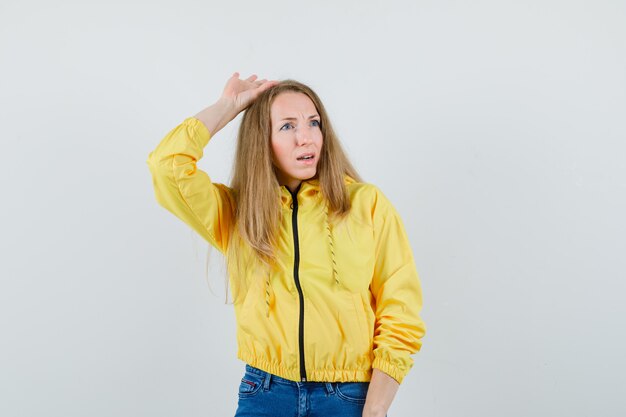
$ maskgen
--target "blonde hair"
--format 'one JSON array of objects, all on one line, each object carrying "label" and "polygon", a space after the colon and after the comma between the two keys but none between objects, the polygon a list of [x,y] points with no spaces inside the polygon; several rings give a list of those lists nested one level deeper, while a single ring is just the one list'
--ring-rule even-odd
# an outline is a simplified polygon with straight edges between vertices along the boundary
[{"label": "blonde hair", "polygon": [[[248,258],[246,262],[255,261],[264,266],[270,266],[276,259],[276,242],[281,210],[280,201],[280,186],[272,160],[271,135],[271,105],[278,95],[285,92],[293,92],[305,94],[314,104],[320,117],[320,125],[323,141],[315,178],[319,180],[320,190],[326,205],[328,217],[335,221],[344,219],[350,209],[350,201],[343,177],[347,175],[361,183],[361,178],[347,157],[332,127],[327,113],[319,97],[311,88],[299,82],[290,79],[282,81],[264,92],[245,110],[239,129],[231,185],[234,192],[236,207],[234,230],[230,234],[230,239],[226,255],[229,267],[229,273],[237,280],[243,277],[239,274],[243,257]],[[243,241],[251,251],[251,256],[240,256],[242,247],[234,241]],[[230,265],[235,265],[235,270],[231,269]]]}]

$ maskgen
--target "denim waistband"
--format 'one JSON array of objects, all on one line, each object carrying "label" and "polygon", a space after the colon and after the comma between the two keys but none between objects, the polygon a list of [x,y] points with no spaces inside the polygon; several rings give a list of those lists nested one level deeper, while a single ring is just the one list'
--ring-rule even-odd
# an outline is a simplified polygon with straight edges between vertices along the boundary
[{"label": "denim waistband", "polygon": [[[302,382],[286,379],[267,372],[258,368],[252,366],[246,363],[245,368],[246,371],[259,375],[265,378],[267,375],[271,375],[271,380],[281,382],[286,384],[299,385],[319,385],[335,384],[339,383],[334,381],[333,382],[313,381]],[[354,382],[360,384],[369,384],[369,382]]]},{"label": "denim waistband", "polygon": [[[276,374],[271,374],[265,371],[247,364],[245,366],[245,371],[253,373],[262,376],[265,378],[267,375],[271,375],[271,380],[281,382],[283,383],[296,385],[299,382],[280,377],[275,375]],[[308,382],[310,385],[316,382]],[[317,382],[317,384],[323,384],[323,382]],[[307,383],[305,382],[301,382],[300,385]]]}]

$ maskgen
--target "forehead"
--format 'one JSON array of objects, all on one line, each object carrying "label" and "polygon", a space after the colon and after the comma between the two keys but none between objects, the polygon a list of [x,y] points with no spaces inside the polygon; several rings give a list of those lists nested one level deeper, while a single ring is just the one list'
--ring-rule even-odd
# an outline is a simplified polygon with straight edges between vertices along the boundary
[{"label": "forehead", "polygon": [[298,92],[292,92],[290,91],[281,93],[275,97],[270,109],[272,119],[280,119],[284,117],[296,117],[300,115],[306,117],[317,114],[318,113],[313,102],[306,94]]}]

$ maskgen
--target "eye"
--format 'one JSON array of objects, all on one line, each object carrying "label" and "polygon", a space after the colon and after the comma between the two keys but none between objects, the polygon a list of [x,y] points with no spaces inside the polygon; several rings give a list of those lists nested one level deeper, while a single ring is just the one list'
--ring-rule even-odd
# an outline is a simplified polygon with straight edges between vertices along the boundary
[{"label": "eye", "polygon": [[311,126],[318,127],[320,127],[320,121],[318,120],[312,120],[311,122]]},{"label": "eye", "polygon": [[287,123],[281,127],[280,130],[289,130],[289,128],[294,127],[290,124],[292,123]]}]

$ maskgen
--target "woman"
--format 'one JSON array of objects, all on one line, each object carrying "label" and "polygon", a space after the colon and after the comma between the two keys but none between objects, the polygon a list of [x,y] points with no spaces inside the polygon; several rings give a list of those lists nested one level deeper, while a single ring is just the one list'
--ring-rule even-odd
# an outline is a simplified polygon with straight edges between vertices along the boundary
[{"label": "woman", "polygon": [[[239,390],[238,416],[385,416],[400,384],[414,363],[410,355],[420,350],[425,327],[419,315],[422,305],[421,289],[408,239],[398,213],[378,188],[362,181],[344,153],[318,96],[308,87],[293,80],[277,81],[258,80],[254,74],[243,81],[236,72],[227,82],[220,99],[170,131],[148,158],[157,201],[193,228],[226,257],[237,322],[238,357],[246,363]],[[210,138],[245,109],[239,130],[232,184],[228,186],[212,182],[207,174],[196,167]]]}]

